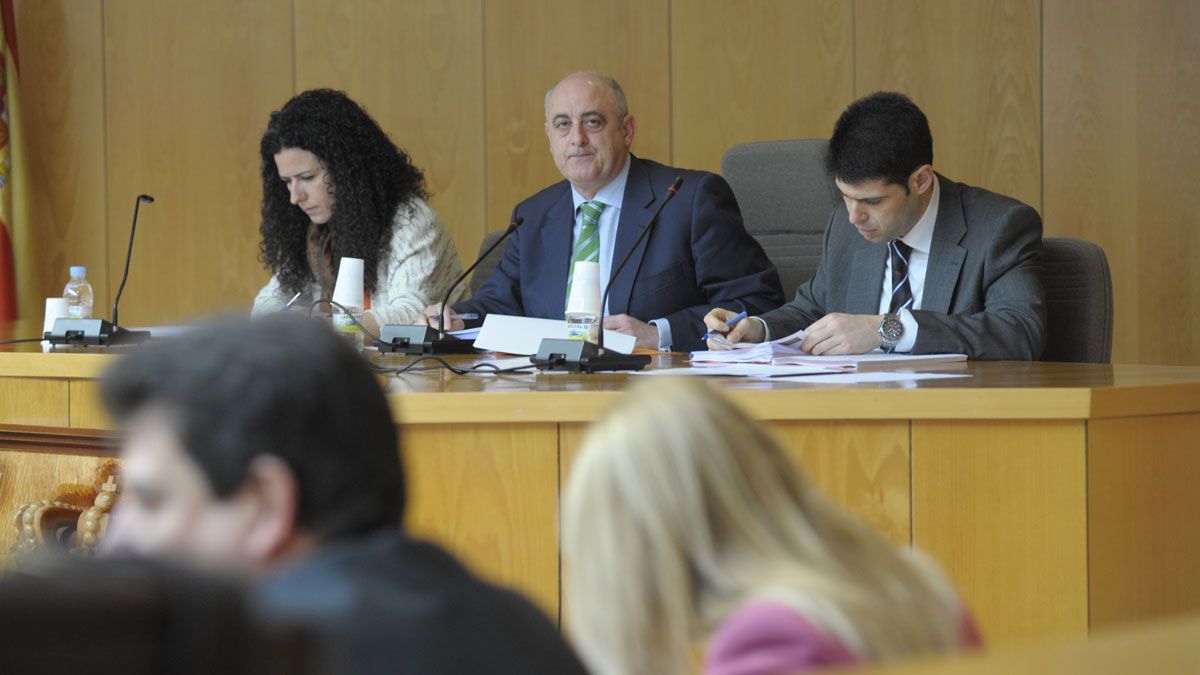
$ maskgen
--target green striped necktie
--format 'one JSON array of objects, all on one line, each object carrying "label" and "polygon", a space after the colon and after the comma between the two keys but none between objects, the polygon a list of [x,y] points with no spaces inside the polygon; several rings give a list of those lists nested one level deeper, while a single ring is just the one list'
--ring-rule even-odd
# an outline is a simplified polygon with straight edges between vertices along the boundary
[{"label": "green striped necktie", "polygon": [[599,250],[599,234],[598,227],[601,214],[607,205],[598,201],[583,202],[580,207],[582,215],[580,231],[575,243],[568,273],[566,300],[569,301],[575,266],[576,262],[598,262]]}]

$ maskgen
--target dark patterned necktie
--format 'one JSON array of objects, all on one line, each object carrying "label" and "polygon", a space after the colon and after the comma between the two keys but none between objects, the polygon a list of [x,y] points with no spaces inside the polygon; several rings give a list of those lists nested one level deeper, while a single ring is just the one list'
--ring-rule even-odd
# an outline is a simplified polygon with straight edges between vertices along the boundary
[{"label": "dark patterned necktie", "polygon": [[908,263],[912,250],[909,246],[897,238],[888,243],[891,265],[891,272],[892,292],[889,307],[889,314],[898,314],[901,310],[906,308],[911,309],[913,299],[908,274]]}]

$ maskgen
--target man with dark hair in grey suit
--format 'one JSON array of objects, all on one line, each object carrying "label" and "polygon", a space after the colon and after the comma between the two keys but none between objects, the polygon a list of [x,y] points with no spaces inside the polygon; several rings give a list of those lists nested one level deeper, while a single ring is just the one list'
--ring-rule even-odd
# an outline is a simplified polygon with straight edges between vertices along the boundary
[{"label": "man with dark hair in grey suit", "polygon": [[725,339],[708,341],[711,349],[727,348],[727,343],[764,341],[806,330],[802,347],[813,354],[860,354],[876,349],[917,354],[962,352],[972,359],[1038,359],[1045,343],[1044,289],[1041,282],[1042,224],[1036,210],[1016,200],[950,180],[934,172],[931,134],[926,116],[905,95],[880,91],[855,102],[838,119],[828,149],[827,166],[845,202],[832,213],[824,237],[822,258],[814,277],[800,286],[793,300],[780,308],[726,326],[734,312],[716,308],[704,317],[706,325]]}]

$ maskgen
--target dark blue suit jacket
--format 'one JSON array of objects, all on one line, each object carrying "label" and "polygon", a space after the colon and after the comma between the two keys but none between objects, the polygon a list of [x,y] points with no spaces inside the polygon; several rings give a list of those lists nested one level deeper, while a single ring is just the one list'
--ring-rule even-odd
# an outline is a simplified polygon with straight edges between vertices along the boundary
[{"label": "dark blue suit jacket", "polygon": [[[663,211],[653,232],[643,241],[611,286],[609,314],[628,314],[644,322],[665,317],[670,322],[674,351],[702,350],[703,317],[713,306],[756,314],[778,307],[784,300],[779,275],[757,242],[746,232],[735,197],[724,179],[712,173],[670,167],[632,156],[616,237],[612,268],[623,259],[678,175],[685,179],[676,197]],[[525,221],[507,245],[499,265],[471,299],[454,306],[455,312],[493,313],[551,319],[564,319],[567,274],[570,260],[575,217],[570,185],[564,180],[518,204],[512,215]]]}]

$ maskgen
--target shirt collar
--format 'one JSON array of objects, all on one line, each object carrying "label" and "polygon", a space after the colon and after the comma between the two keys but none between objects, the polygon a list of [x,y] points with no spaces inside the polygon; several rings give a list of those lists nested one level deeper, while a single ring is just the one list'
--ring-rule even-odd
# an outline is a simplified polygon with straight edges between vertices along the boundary
[{"label": "shirt collar", "polygon": [[585,199],[572,185],[571,189],[575,212],[578,215],[580,205],[588,201],[600,201],[606,205],[606,209],[621,209],[631,162],[632,156],[627,154],[623,168],[613,180],[598,191],[592,200]]},{"label": "shirt collar", "polygon": [[928,254],[931,248],[933,234],[938,212],[940,199],[940,185],[936,174],[934,178],[932,196],[925,212],[912,229],[904,236],[900,240],[913,249]]}]

